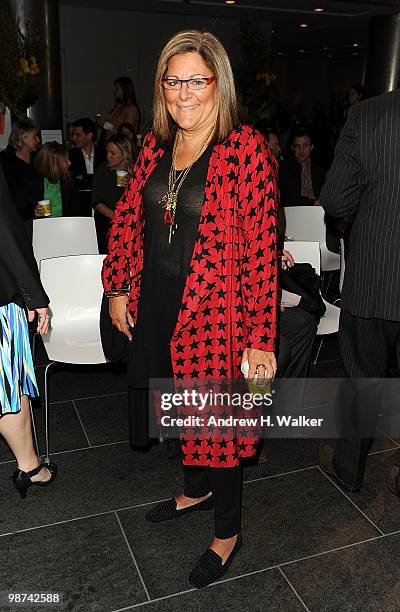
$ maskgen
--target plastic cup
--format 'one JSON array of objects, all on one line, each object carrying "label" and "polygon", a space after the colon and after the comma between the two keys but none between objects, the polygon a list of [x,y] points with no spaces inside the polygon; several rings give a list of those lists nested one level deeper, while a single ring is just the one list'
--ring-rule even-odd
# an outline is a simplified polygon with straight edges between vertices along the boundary
[{"label": "plastic cup", "polygon": [[126,171],[117,171],[116,173],[117,177],[116,178],[118,187],[125,187],[127,180],[128,176],[128,172]]},{"label": "plastic cup", "polygon": [[38,201],[38,203],[41,207],[43,212],[43,216],[48,217],[52,215],[52,210],[51,201],[49,200],[40,200],[42,201]]}]

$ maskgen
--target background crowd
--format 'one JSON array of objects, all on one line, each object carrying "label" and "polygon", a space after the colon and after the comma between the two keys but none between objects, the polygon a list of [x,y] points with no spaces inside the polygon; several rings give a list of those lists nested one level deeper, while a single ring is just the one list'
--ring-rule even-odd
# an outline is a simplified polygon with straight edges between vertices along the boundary
[{"label": "background crowd", "polygon": [[[94,216],[98,235],[99,253],[106,253],[106,236],[115,206],[121,195],[127,179],[122,176],[117,183],[117,171],[131,173],[142,142],[141,132],[145,133],[150,127],[141,124],[140,112],[132,80],[128,77],[120,77],[113,82],[114,103],[108,114],[77,118],[66,124],[64,143],[46,143],[41,149],[40,128],[27,118],[14,122],[8,147],[0,153],[0,161],[12,196],[30,238],[32,237],[32,220],[45,215],[38,201],[50,199],[53,204],[52,216]],[[350,108],[366,98],[366,92],[360,83],[349,86],[346,103],[340,108],[326,112],[320,99],[315,101],[312,116],[308,117],[301,102],[286,105],[278,102],[275,114],[267,126],[263,120],[255,125],[265,136],[279,164],[280,206],[320,205],[320,193],[325,181],[326,173],[332,162],[336,143]],[[338,223],[328,223],[327,242],[331,250],[338,252],[338,237],[351,225],[351,219],[347,218]]]}]

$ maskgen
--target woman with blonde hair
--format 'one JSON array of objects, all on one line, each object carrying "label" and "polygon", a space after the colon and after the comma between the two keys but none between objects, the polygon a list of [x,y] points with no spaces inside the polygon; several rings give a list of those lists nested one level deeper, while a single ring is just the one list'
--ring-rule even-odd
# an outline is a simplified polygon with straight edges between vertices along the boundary
[{"label": "woman with blonde hair", "polygon": [[[40,200],[50,200],[51,204],[51,217],[67,216],[71,216],[79,214],[78,194],[69,171],[70,162],[67,147],[56,142],[47,142],[40,150],[37,154],[34,161],[34,168],[42,178],[42,191]],[[46,212],[41,204],[37,204],[35,208],[35,217],[46,217]]]},{"label": "woman with blonde hair", "polygon": [[106,147],[106,161],[97,168],[94,174],[92,188],[91,201],[95,211],[95,219],[98,243],[100,253],[107,253],[107,235],[114,212],[115,207],[121,196],[127,183],[128,177],[133,168],[133,156],[131,143],[127,137],[123,135],[116,135],[111,137],[107,140]]},{"label": "woman with blonde hair", "polygon": [[[108,244],[109,253],[103,266],[103,282],[113,323],[129,340],[128,377],[132,443],[142,446],[149,442],[146,430],[148,411],[146,403],[150,379],[173,378],[177,384],[199,380],[224,382],[241,378],[241,364],[248,361],[250,377],[262,384],[274,376],[276,369],[274,352],[276,317],[276,227],[277,191],[276,162],[264,138],[257,130],[241,123],[230,62],[222,45],[212,34],[186,30],[173,36],[161,52],[155,77],[153,127],[145,139],[129,184],[115,211]],[[241,546],[241,458],[255,456],[258,439],[250,432],[239,433],[235,438],[216,427],[208,438],[190,430],[181,435],[184,491],[149,511],[145,518],[152,523],[176,519],[195,511],[214,510],[215,537],[190,573],[189,582],[196,587],[203,587],[222,578]]]}]

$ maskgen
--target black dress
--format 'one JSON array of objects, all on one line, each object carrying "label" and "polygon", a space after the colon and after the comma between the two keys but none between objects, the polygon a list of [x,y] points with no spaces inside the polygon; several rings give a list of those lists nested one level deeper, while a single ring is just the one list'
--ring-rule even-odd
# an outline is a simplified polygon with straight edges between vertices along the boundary
[{"label": "black dress", "polygon": [[168,176],[172,159],[171,150],[167,150],[146,184],[143,194],[144,218],[144,258],[137,320],[129,350],[128,369],[128,385],[137,388],[147,388],[149,378],[173,378],[170,350],[170,341],[176,325],[190,263],[197,236],[201,211],[204,199],[205,184],[212,147],[210,146],[193,165],[182,185],[178,197],[175,219],[177,226],[170,245],[168,241],[170,226],[164,223],[165,210],[159,202],[168,190]]}]

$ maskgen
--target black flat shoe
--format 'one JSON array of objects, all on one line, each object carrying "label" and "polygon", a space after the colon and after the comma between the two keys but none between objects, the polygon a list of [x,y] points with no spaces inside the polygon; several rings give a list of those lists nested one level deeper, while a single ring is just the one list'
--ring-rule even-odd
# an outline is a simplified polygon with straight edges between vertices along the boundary
[{"label": "black flat shoe", "polygon": [[[55,463],[43,464],[42,463],[34,469],[28,472],[25,472],[19,469],[15,471],[12,478],[14,485],[19,492],[22,499],[26,498],[27,493],[27,489],[32,486],[38,486],[45,487],[50,485],[54,480],[57,474],[57,467]],[[51,475],[50,479],[47,481],[32,481],[31,477],[36,475],[44,468],[48,469]]]},{"label": "black flat shoe", "polygon": [[222,563],[222,558],[214,551],[210,548],[202,555],[192,570],[188,578],[189,583],[196,588],[204,588],[210,584],[219,581],[227,571],[236,555],[240,549],[242,544],[242,539],[240,533],[234,547],[230,555],[224,565]]},{"label": "black flat shoe", "polygon": [[211,494],[208,498],[198,503],[179,510],[176,507],[177,503],[175,497],[160,503],[153,509],[146,513],[145,518],[148,522],[156,523],[175,519],[187,514],[197,511],[206,511],[214,509],[214,501]]}]

